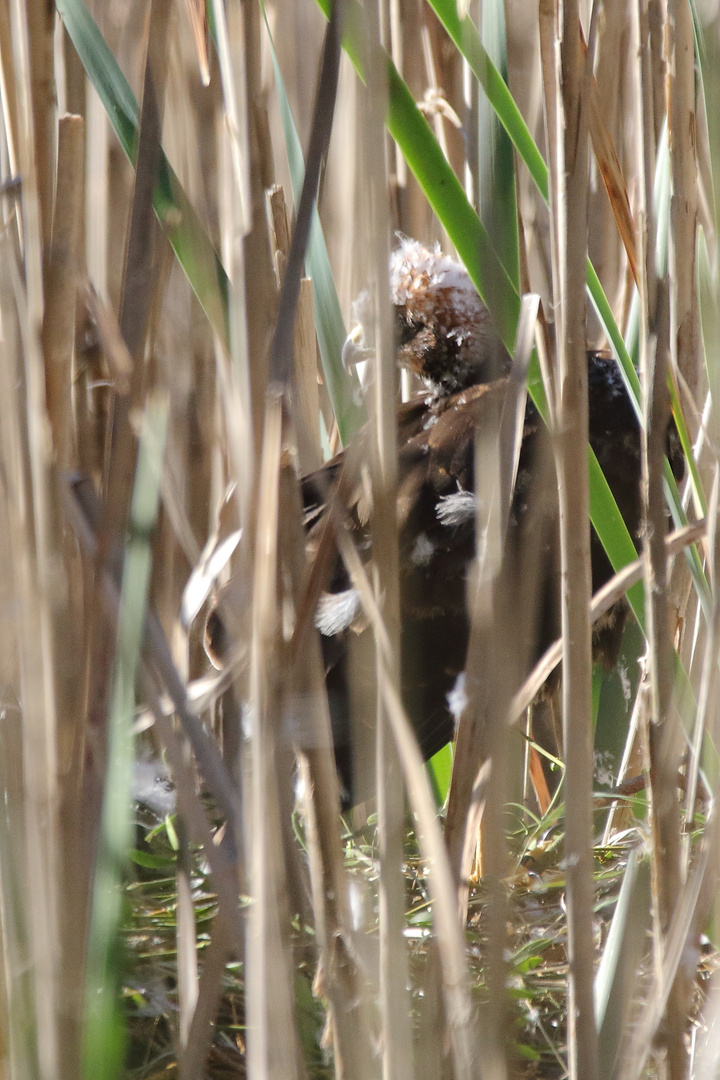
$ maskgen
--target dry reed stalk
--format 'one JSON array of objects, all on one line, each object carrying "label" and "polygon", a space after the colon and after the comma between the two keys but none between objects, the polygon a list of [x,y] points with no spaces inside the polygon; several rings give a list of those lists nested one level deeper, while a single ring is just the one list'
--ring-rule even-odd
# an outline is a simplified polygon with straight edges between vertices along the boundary
[{"label": "dry reed stalk", "polygon": [[252,902],[248,915],[246,949],[246,994],[248,1025],[248,1074],[288,1080],[301,1075],[287,937],[286,882],[276,785],[288,782],[289,778],[278,774],[275,756],[278,742],[282,737],[282,696],[283,672],[280,664],[278,606],[278,565],[279,491],[282,442],[282,395],[268,392],[259,480],[253,599],[249,705],[252,717],[250,795],[246,837]]},{"label": "dry reed stalk", "polygon": [[[276,315],[275,286],[264,194],[274,184],[272,154],[261,74],[261,52],[260,47],[261,27],[259,4],[243,6],[244,28],[236,27],[235,40],[239,42],[241,32],[245,51],[243,67],[246,81],[247,133],[249,151],[249,175],[247,207],[250,215],[243,243],[243,261],[245,300],[243,326],[233,327],[235,333],[246,335],[255,456],[259,454],[265,405],[265,392],[268,376],[268,348]],[[236,288],[242,288],[240,281],[235,281]]]},{"label": "dry reed stalk", "polygon": [[449,159],[448,143],[446,137],[446,118],[443,114],[441,103],[442,89],[438,81],[435,58],[428,25],[426,21],[421,28],[421,36],[422,50],[425,68],[425,79],[427,87],[424,97],[424,110],[428,116],[435,134],[436,139],[443,152],[444,156]]},{"label": "dry reed stalk", "polygon": [[[664,362],[667,346],[667,293],[658,282],[658,313],[652,321],[647,345],[641,348],[641,367],[646,405],[646,437],[643,441],[643,481],[646,573],[645,578],[646,612],[651,703],[649,736],[651,805],[653,828],[653,881],[660,939],[665,943],[682,885],[680,858],[681,821],[677,795],[677,775],[683,748],[680,716],[673,706],[674,663],[669,624],[667,585],[663,542],[666,529],[666,510],[662,486],[662,465],[669,410]],[[686,1076],[687,1054],[684,1042],[690,991],[686,972],[681,968],[668,1000],[666,1043],[672,1080]]]},{"label": "dry reed stalk", "polygon": [[[446,155],[457,176],[463,178],[467,153],[465,122],[462,118],[464,101],[463,80],[463,59],[457,50],[451,47],[445,31],[432,11],[427,7],[424,12],[434,74],[432,89],[437,89],[437,106],[443,119],[444,131],[448,151]],[[429,98],[432,103],[434,95]]]},{"label": "dry reed stalk", "polygon": [[[508,713],[508,722],[512,724],[520,719],[545,682],[562,659],[562,639],[557,639],[544,653],[513,698]],[[591,625],[598,621],[634,584],[642,579],[645,567],[643,558],[638,558],[626,566],[609,580],[591,599],[588,616]],[[698,522],[675,531],[665,538],[665,557],[670,561],[685,548],[702,540],[707,530],[707,519]]]},{"label": "dry reed stalk", "polygon": [[[201,551],[197,538],[207,534],[213,490],[213,452],[217,445],[217,392],[211,328],[179,264],[175,264],[167,245],[163,245],[160,271],[168,275],[167,287],[157,289],[163,300],[152,326],[149,378],[169,388],[172,419],[162,477],[163,511],[155,544],[154,599],[164,626],[172,630],[175,663],[192,678],[204,670],[206,659],[197,634],[190,638],[177,620],[178,605],[187,579],[187,567],[195,565]],[[207,231],[214,235],[214,194],[205,181],[215,177],[217,145],[213,123],[218,110],[219,85],[216,79],[213,92],[202,87],[196,75],[196,64],[188,21],[181,15],[168,21],[170,34],[163,141],[166,157],[173,162],[189,201],[208,222]]]},{"label": "dry reed stalk", "polygon": [[[629,15],[614,10],[601,18],[597,36],[595,70],[592,100],[592,112],[598,111],[604,128],[612,146],[613,161],[611,167],[619,171],[618,191],[624,191],[627,162],[625,151],[625,107],[628,91],[626,70],[628,66],[630,26]],[[596,167],[591,163],[594,173],[589,194],[589,206],[588,253],[603,285],[606,295],[612,298],[617,297],[625,288],[629,273],[614,216],[609,213],[605,187],[598,183]],[[598,154],[597,141],[593,139],[594,152]]]},{"label": "dry reed stalk", "polygon": [[221,917],[217,917],[213,925],[212,935],[205,952],[197,1002],[184,1047],[178,1054],[178,1075],[181,1080],[198,1080],[207,1074],[207,1058],[211,1042],[215,1020],[222,996],[223,980],[229,952],[226,928]]},{"label": "dry reed stalk", "polygon": [[[429,886],[433,902],[433,916],[441,968],[441,988],[456,1080],[472,1077],[477,1033],[470,996],[464,942],[457,914],[457,889],[416,738],[399,696],[388,678],[379,680],[379,687],[397,745],[410,806],[415,817],[418,839],[423,856],[430,864]],[[374,591],[358,553],[346,531],[339,529],[336,536],[342,557],[353,584],[358,590],[363,608],[372,626],[381,654],[382,663],[387,664],[393,656]],[[434,1013],[438,1015],[436,1001]]]},{"label": "dry reed stalk", "polygon": [[[505,831],[505,808],[509,800],[509,759],[508,728],[502,723],[522,650],[514,648],[518,628],[509,613],[518,610],[514,586],[506,563],[503,574],[501,510],[496,509],[478,528],[478,536],[486,536],[485,552],[478,556],[472,591],[472,620],[466,670],[466,685],[469,702],[459,724],[445,836],[452,856],[454,833],[451,829],[457,782],[464,775],[464,785],[458,785],[466,798],[463,843],[451,863],[459,889],[461,925],[466,925],[468,892],[474,855],[487,892],[487,941],[485,949],[487,1000],[481,1014],[483,1073],[489,1080],[500,1080],[507,1076],[508,1063],[506,1058],[509,1016],[506,961],[508,908],[505,880],[508,870],[508,855]],[[500,411],[498,401],[491,403],[488,417],[478,426],[476,441],[476,494],[478,506],[500,508],[503,464],[500,451]],[[483,766],[487,767],[481,802],[474,787]],[[468,734],[474,744],[468,759]],[[474,721],[473,730],[468,731],[468,720]]]},{"label": "dry reed stalk", "polygon": [[[0,1005],[2,1018],[0,1027],[5,1076],[20,1077],[32,1066],[37,1067],[37,1053],[35,1045],[35,1025],[29,1022],[34,1015],[34,1006],[28,944],[29,933],[27,909],[21,891],[25,863],[23,785],[22,713],[18,701],[12,701],[10,693],[6,691],[3,702],[4,718],[0,734],[0,773],[5,809],[0,825],[0,889],[2,893],[2,944]],[[8,530],[2,530],[2,554],[10,564]],[[4,312],[3,319],[3,345],[10,344]],[[2,581],[3,596],[8,590],[7,581]],[[3,491],[3,511],[9,511]],[[14,671],[13,685],[18,685],[17,675]]]},{"label": "dry reed stalk", "polygon": [[555,115],[548,115],[552,204],[553,295],[556,307],[558,352],[556,457],[560,513],[560,541],[562,572],[561,601],[563,640],[563,737],[565,756],[567,907],[569,971],[568,1002],[568,1041],[570,1078],[592,1080],[598,1075],[598,1051],[593,1002],[593,949],[592,916],[594,892],[593,869],[591,671],[591,633],[587,615],[590,587],[589,497],[587,459],[588,425],[588,394],[585,315],[585,267],[587,251],[588,112],[595,30],[591,27],[587,57],[582,56],[578,3],[566,2],[560,8],[541,1],[541,33],[547,34],[546,53],[552,53],[552,67],[546,72],[546,87],[556,100]]},{"label": "dry reed stalk", "polygon": [[[294,335],[294,366],[291,404],[297,441],[298,457],[301,474],[305,475],[320,467],[322,460],[319,429],[319,395],[317,350],[314,317],[313,288],[311,278],[302,277],[300,286]],[[281,286],[290,246],[290,233],[283,189],[276,186],[268,194],[269,211],[273,226],[275,250],[276,273],[279,287]]]},{"label": "dry reed stalk", "polygon": [[[472,623],[466,680],[470,701],[459,725],[446,822],[445,835],[452,867],[459,890],[461,923],[465,921],[471,854],[476,842],[478,821],[470,817],[473,791],[479,771],[493,755],[493,744],[501,755],[504,750],[494,717],[504,715],[508,705],[506,699],[524,662],[517,641],[506,640],[517,633],[517,626],[508,627],[508,592],[511,569],[501,567],[503,545],[518,465],[526,399],[526,375],[532,349],[539,297],[530,295],[523,298],[512,369],[508,383],[488,392],[484,401],[486,412],[477,425],[476,459],[478,535],[484,537],[482,553],[478,551],[472,590]],[[533,610],[534,589],[530,575],[523,575],[523,599],[528,613]],[[498,677],[499,663],[503,668],[503,678]],[[501,843],[496,831],[493,843]],[[499,634],[503,644],[494,639]]]},{"label": "dry reed stalk", "polygon": [[[658,974],[663,972],[667,938],[677,899],[682,887],[680,857],[680,813],[677,796],[677,776],[682,750],[679,717],[673,706],[674,663],[669,621],[665,543],[667,513],[662,483],[667,427],[671,413],[667,383],[667,359],[670,335],[667,279],[657,279],[656,231],[652,210],[654,156],[649,53],[647,47],[647,7],[641,4],[635,30],[638,47],[638,108],[636,120],[641,137],[638,141],[638,173],[640,177],[638,228],[640,316],[640,372],[643,390],[642,481],[645,577],[645,603],[648,647],[649,703],[649,776],[653,832],[652,873]],[[665,1039],[671,1080],[679,1080],[686,1073],[687,1057],[684,1041],[689,1001],[687,984],[682,967],[669,995]]]},{"label": "dry reed stalk", "polygon": [[320,446],[319,418],[320,414],[317,348],[315,328],[314,297],[312,279],[305,277],[301,281],[295,332],[294,352],[295,356],[295,380],[299,414],[302,419],[296,426],[298,433],[298,453],[301,472],[306,475],[322,465],[322,452]]},{"label": "dry reed stalk", "polygon": [[[141,404],[145,388],[145,349],[151,314],[158,286],[155,261],[157,229],[152,200],[160,163],[160,144],[165,77],[164,51],[166,46],[169,3],[164,0],[151,9],[136,171],[119,327],[133,364],[128,395],[120,394],[116,386],[112,400],[104,475],[106,497],[99,551],[102,563],[106,560],[115,540],[123,535],[128,514],[136,463],[137,441],[130,423],[131,408]],[[100,623],[91,632],[92,647],[88,652],[88,713],[96,722],[106,714],[111,666],[106,662],[114,647],[114,628]],[[101,742],[98,766],[102,774],[103,751]]]},{"label": "dry reed stalk", "polygon": [[667,36],[669,43],[667,101],[672,192],[671,197],[670,265],[671,292],[670,296],[671,350],[673,364],[680,372],[694,393],[699,385],[698,321],[696,287],[697,172],[695,122],[695,52],[692,13],[688,0],[669,0],[667,10]]},{"label": "dry reed stalk", "polygon": [[110,299],[108,276],[108,254],[121,240],[118,229],[116,235],[110,228],[110,222],[117,220],[111,213],[109,202],[110,195],[109,158],[109,122],[96,91],[91,86],[88,90],[86,121],[87,136],[86,147],[85,255],[89,280],[103,302],[108,303]]},{"label": "dry reed stalk", "polygon": [[368,93],[361,133],[366,159],[367,192],[365,202],[371,271],[375,356],[369,400],[371,436],[369,461],[373,506],[371,526],[374,568],[373,586],[383,621],[383,645],[376,636],[375,663],[377,692],[376,767],[379,855],[379,887],[380,1007],[382,1019],[383,1077],[387,1080],[411,1080],[414,1075],[410,1011],[408,950],[403,935],[405,923],[405,894],[403,872],[405,800],[400,759],[384,699],[388,692],[400,697],[400,607],[397,508],[398,459],[396,410],[397,382],[388,278],[390,230],[384,123],[387,100],[387,86],[380,40],[380,5],[368,5],[369,44],[367,59]]},{"label": "dry reed stalk", "polygon": [[[178,854],[176,870],[177,897],[176,920],[177,973],[179,1037],[178,1042],[178,1064],[182,1074],[184,1052],[188,1046],[192,1024],[198,1013],[199,981],[198,956],[198,946],[191,879],[193,867],[189,832],[183,812],[183,803],[188,795],[179,792],[176,831],[178,839]],[[213,926],[213,935],[220,930],[221,921],[217,919]]]},{"label": "dry reed stalk", "polygon": [[[399,52],[402,65],[398,70],[409,87],[415,100],[422,101],[426,86],[421,33],[425,11],[412,0],[398,0],[398,12],[393,18],[392,48]],[[438,225],[428,207],[427,201],[415,179],[403,159],[402,164],[395,162],[396,170],[392,180],[391,222],[392,228],[408,236],[436,238]]]},{"label": "dry reed stalk", "polygon": [[[253,728],[247,842],[251,857],[251,893],[254,901],[250,913],[247,956],[247,983],[249,990],[251,1039],[248,1044],[249,1070],[285,1077],[299,1074],[290,973],[283,941],[288,921],[284,901],[285,873],[278,802],[287,801],[290,777],[279,772],[276,756],[282,747],[281,718],[288,672],[280,665],[279,552],[279,493],[282,440],[282,400],[289,384],[297,300],[321,165],[329,141],[337,87],[344,4],[335,4],[326,33],[304,181],[279,302],[278,316],[268,361],[272,388],[267,392],[263,440],[263,454],[258,489],[250,682],[250,706],[254,720]],[[284,1033],[282,1038],[271,1037],[271,1031]],[[268,797],[276,790],[280,800]]]},{"label": "dry reed stalk", "polygon": [[[61,960],[61,853],[58,840],[57,720],[55,690],[54,617],[49,590],[50,554],[57,554],[46,533],[51,492],[46,440],[40,441],[37,427],[42,424],[44,409],[30,388],[40,389],[42,376],[39,342],[32,330],[11,246],[6,242],[4,248],[3,315],[5,348],[2,395],[2,457],[11,510],[8,525],[10,535],[18,628],[23,746],[23,822],[25,829],[21,883],[27,907],[27,961],[31,968],[32,1001],[30,1023],[34,1031],[32,1052],[47,1077],[58,1077],[64,1055],[60,1028],[59,967]],[[39,244],[39,237],[26,228],[25,242]],[[12,341],[14,318],[16,339]]]},{"label": "dry reed stalk", "polygon": [[[635,230],[624,177],[615,145],[603,115],[602,101],[597,84],[593,79],[591,86],[589,127],[596,162],[601,174],[617,232],[621,238],[632,276],[637,281],[637,255],[635,249]],[[616,281],[621,276],[616,269]]]},{"label": "dry reed stalk", "polygon": [[665,42],[667,3],[664,0],[647,0],[648,26],[648,39],[651,58],[653,141],[655,147],[659,146],[662,130],[667,118],[667,62]]},{"label": "dry reed stalk", "polygon": [[[487,891],[488,934],[485,955],[488,1000],[482,1014],[482,1051],[487,1077],[506,1077],[509,1010],[506,956],[508,909],[505,881],[508,871],[505,808],[509,801],[511,756],[507,725],[503,723],[511,693],[526,662],[521,643],[528,638],[520,621],[531,623],[536,599],[532,573],[519,573],[515,551],[502,552],[518,464],[525,409],[527,369],[533,345],[538,296],[523,300],[511,377],[498,393],[487,395],[486,410],[477,425],[475,471],[479,544],[471,589],[471,629],[465,683],[469,702],[460,719],[444,835],[458,894],[461,926],[466,923],[469,883],[475,851]],[[510,613],[523,612],[519,619]]]},{"label": "dry reed stalk", "polygon": [[210,82],[209,60],[208,53],[208,29],[206,5],[200,0],[187,0],[186,7],[194,41],[203,86],[208,86]]},{"label": "dry reed stalk", "polygon": [[[9,318],[17,320],[22,333],[22,346],[1,365],[10,384],[5,387],[4,456],[13,491],[10,531],[14,541],[13,566],[17,584],[23,713],[23,749],[26,844],[26,888],[29,901],[30,960],[34,975],[34,1014],[47,1025],[38,1035],[37,1053],[41,1070],[51,1079],[67,1061],[69,1050],[59,1020],[61,854],[58,842],[57,709],[57,661],[55,649],[64,609],[62,561],[54,515],[55,503],[50,464],[44,374],[39,335],[43,311],[43,260],[51,216],[53,142],[47,124],[54,120],[41,90],[53,64],[37,69],[47,43],[39,4],[30,13],[19,3],[11,5],[10,16],[18,127],[16,133],[17,168],[22,175],[23,249],[24,275],[19,275],[14,251],[8,246],[7,271],[11,282]],[[31,33],[27,19],[34,19]],[[52,50],[52,19],[49,46]]]},{"label": "dry reed stalk", "polygon": [[53,440],[55,463],[60,470],[73,467],[75,460],[75,435],[72,402],[72,363],[76,315],[76,297],[83,258],[81,253],[82,217],[84,206],[84,145],[85,127],[82,117],[65,115],[59,120],[57,182],[52,236],[45,279],[45,305],[42,334],[42,343],[45,360],[47,402]]},{"label": "dry reed stalk", "polygon": [[[695,775],[703,765],[707,776],[707,754],[701,753],[708,740],[717,747],[720,731],[720,698],[718,692],[718,642],[720,638],[720,600],[717,593],[719,563],[718,500],[720,496],[720,477],[716,468],[709,504],[708,513],[712,525],[708,538],[708,570],[713,593],[712,620],[707,630],[698,698],[697,727],[693,744],[695,761],[690,760],[688,770],[688,788],[686,802],[686,821],[693,821],[697,783]],[[709,817],[702,843],[708,845],[710,853],[698,905],[698,910],[683,963],[689,968],[686,957],[688,953],[696,960],[698,949],[698,938],[704,927],[712,923],[718,909],[718,863],[717,848],[710,846],[717,831],[717,771],[715,768],[714,787],[711,797]],[[712,1024],[708,1024],[701,1039],[700,1065],[692,1054],[690,1075],[698,1078],[703,1075],[702,1068],[708,1064],[707,1057],[718,1054],[718,1033]],[[691,851],[689,837],[686,841],[682,868],[687,882],[692,873],[696,852]],[[703,1013],[712,1013],[713,993],[712,988],[703,1004]]]},{"label": "dry reed stalk", "polygon": [[[516,1],[506,5],[508,73],[508,83],[514,99],[526,121],[536,143],[547,160],[544,118],[543,69],[540,63],[540,52],[542,37],[538,32],[538,23],[527,19],[526,6]],[[547,306],[551,298],[549,222],[548,208],[526,170],[521,168],[516,170],[517,180],[518,229],[521,250],[520,267],[528,280],[521,279],[522,290],[539,292],[543,304]]]},{"label": "dry reed stalk", "polygon": [[[63,25],[61,41],[61,62],[64,75],[63,86],[65,106],[66,111],[71,114],[79,115],[86,119],[88,91],[87,80],[82,63],[72,42],[66,30]],[[58,96],[61,88],[58,87]]]},{"label": "dry reed stalk", "polygon": [[[84,205],[84,123],[79,116],[63,116],[59,122],[58,161],[52,240],[45,258],[45,303],[41,336],[45,365],[45,389],[52,440],[53,486],[52,499],[53,533],[60,534],[60,510],[57,483],[64,470],[76,467],[76,425],[73,396],[73,356],[78,293],[83,262],[82,246],[82,220]],[[62,551],[67,592],[64,604],[56,612],[55,647],[60,658],[57,677],[59,763],[62,775],[74,789],[75,777],[73,766],[78,764],[78,752],[82,742],[81,726],[82,704],[82,643],[84,627],[82,572],[74,542],[64,539],[57,545]]]},{"label": "dry reed stalk", "polygon": [[494,635],[501,633],[494,620],[501,617],[497,594],[501,555],[499,546],[502,529],[499,519],[500,463],[499,456],[500,420],[506,388],[502,385],[484,395],[482,414],[477,424],[476,493],[478,506],[483,508],[478,517],[478,537],[487,531],[487,557],[483,560],[479,554],[472,583],[471,638],[468,648],[466,682],[469,702],[459,721],[445,829],[445,839],[458,895],[460,922],[464,925],[467,913],[467,893],[472,856],[477,843],[482,807],[472,804],[472,792],[478,772],[484,763],[491,759],[496,742],[493,720],[496,711],[498,687],[497,673],[489,659]]},{"label": "dry reed stalk", "polygon": [[[653,980],[647,1002],[632,1029],[628,1032],[620,1063],[616,1073],[617,1080],[638,1080],[646,1074],[646,1063],[653,1046],[653,1041],[660,1026],[680,970],[688,961],[688,955],[696,956],[693,942],[698,926],[705,925],[711,904],[710,898],[716,889],[718,866],[718,833],[720,826],[714,807],[697,853],[697,857],[679,894],[665,940],[663,963],[659,976]],[[718,785],[716,781],[712,799],[717,800]],[[669,1060],[664,1067],[669,1072]]]},{"label": "dry reed stalk", "polygon": [[86,583],[75,539],[64,533],[61,518],[59,483],[63,471],[76,466],[76,423],[72,390],[73,355],[78,292],[82,267],[82,220],[84,208],[84,123],[80,117],[62,117],[59,121],[58,165],[51,248],[46,255],[46,294],[42,336],[45,365],[45,382],[53,450],[53,484],[52,497],[53,531],[59,539],[67,592],[62,605],[56,605],[54,634],[56,654],[59,658],[56,681],[58,766],[60,783],[63,866],[63,900],[60,944],[69,970],[64,986],[65,1018],[62,1029],[64,1068],[78,1069],[79,1023],[84,986],[84,917],[88,898],[80,895],[84,874],[76,876],[81,786],[83,744],[83,690]]},{"label": "dry reed stalk", "polygon": [[[694,820],[698,798],[707,784],[708,766],[704,747],[709,743],[717,747],[720,728],[720,696],[718,679],[720,675],[716,661],[720,636],[720,605],[718,601],[718,530],[718,489],[720,477],[716,468],[708,510],[711,526],[707,540],[707,571],[712,590],[712,613],[707,627],[698,627],[697,657],[700,674],[697,696],[697,707],[686,769],[686,785],[684,819],[688,823]],[[681,841],[680,878],[686,881],[694,853],[691,833],[687,830]],[[697,606],[696,619],[704,618]]]},{"label": "dry reed stalk", "polygon": [[55,16],[54,7],[43,0],[31,0],[17,5],[18,17],[26,18],[27,28],[28,58],[31,78],[30,92],[32,104],[32,126],[42,242],[44,252],[48,249],[51,239],[53,216],[53,203],[56,154],[55,149],[56,131],[54,65],[54,30]]},{"label": "dry reed stalk", "polygon": [[[230,281],[228,303],[229,349],[216,337],[215,341],[218,399],[218,412],[224,419],[224,446],[217,447],[217,459],[225,449],[230,465],[230,473],[237,486],[238,523],[252,537],[251,504],[255,469],[254,392],[261,387],[254,385],[251,369],[255,362],[250,346],[259,343],[262,333],[258,330],[257,341],[248,327],[246,276],[249,282],[253,272],[252,263],[246,269],[246,238],[253,225],[251,203],[251,157],[253,124],[248,103],[246,64],[245,10],[238,5],[225,6],[218,0],[213,1],[224,109],[222,123],[218,122],[219,191],[218,196],[222,256]],[[272,292],[266,294],[265,302],[275,310],[277,289],[269,265],[262,262],[258,268]],[[250,239],[249,245],[257,243],[262,253],[261,241]],[[214,468],[219,472],[224,466],[217,460]],[[235,570],[249,572],[248,564]],[[258,315],[251,312],[254,327]],[[236,562],[245,557],[241,550]],[[259,196],[256,189],[252,198]]]},{"label": "dry reed stalk", "polygon": [[[27,672],[28,641],[18,633],[17,614],[23,614],[22,631],[37,612],[34,606],[24,613],[16,610],[19,596],[26,599],[25,567],[33,548],[25,550],[26,508],[17,487],[23,472],[15,464],[23,449],[14,442],[19,433],[13,413],[16,403],[4,393],[1,449],[5,482],[3,486],[2,595],[13,611],[12,625],[3,635],[3,644],[10,646],[3,660],[3,674],[10,679],[4,695],[7,710],[2,728],[3,789],[7,809],[3,819],[0,885],[2,889],[2,960],[3,996],[9,1006],[3,1021],[3,1040],[6,1048],[8,1072],[18,1076],[29,1066],[39,1068],[37,1019],[38,1001],[34,985],[35,919],[42,912],[40,895],[29,906],[27,893],[32,881],[36,888],[42,884],[35,876],[29,877],[27,841],[28,815],[34,827],[38,816],[30,804],[28,786],[32,778],[27,775],[24,759],[28,749],[25,714],[28,704],[38,707],[35,699],[21,708],[19,702],[23,687],[20,670],[36,675],[33,667]],[[2,371],[7,379],[21,355],[20,328],[10,274],[10,263],[16,256],[6,234],[4,238],[0,294]],[[55,1016],[49,1016],[50,1035],[55,1038]],[[37,858],[38,837],[30,851],[34,862]],[[11,395],[16,392],[15,379],[9,378]],[[46,956],[44,975],[48,975],[47,964],[54,959]],[[31,663],[37,663],[37,656],[31,653]],[[13,702],[12,686],[18,687]]]},{"label": "dry reed stalk", "polygon": [[18,176],[18,151],[17,147],[18,127],[18,109],[15,76],[15,66],[13,54],[10,5],[0,5],[0,90],[2,103],[4,136],[7,152],[10,176]]},{"label": "dry reed stalk", "polygon": [[[314,987],[315,993],[328,998],[331,1005],[330,1019],[336,1059],[336,1075],[361,1079],[375,1075],[374,1033],[369,1028],[369,1013],[362,968],[358,964],[350,917],[348,886],[338,828],[340,805],[328,703],[318,633],[314,629],[303,634],[297,649],[290,641],[288,651],[292,666],[286,710],[295,714],[293,738],[300,765],[315,929],[320,952]],[[287,467],[281,474],[280,512],[284,525],[281,538],[285,567],[290,580],[296,617],[303,598],[308,574],[301,506],[296,478]]]},{"label": "dry reed stalk", "polygon": [[[399,73],[405,77],[405,67],[404,60],[406,35],[403,31],[403,0],[388,0],[386,17],[381,19],[381,31],[383,43]],[[397,190],[401,192],[406,188],[408,172],[407,164],[400,148],[395,143],[391,148],[392,159],[394,164],[393,177]]]}]

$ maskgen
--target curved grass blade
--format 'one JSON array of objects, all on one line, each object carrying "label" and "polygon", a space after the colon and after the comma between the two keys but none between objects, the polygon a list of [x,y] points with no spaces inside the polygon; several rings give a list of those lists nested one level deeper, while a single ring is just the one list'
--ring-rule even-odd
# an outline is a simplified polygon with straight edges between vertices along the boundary
[{"label": "curved grass blade", "polygon": [[[228,278],[218,256],[170,164],[163,153],[158,183],[154,195],[154,208],[159,221],[195,293],[213,328],[224,341],[228,342]],[[133,165],[136,159],[139,118],[138,104],[114,57],[83,0],[57,0],[56,6],[88,77],[98,94],[124,151]]]},{"label": "curved grass blade", "polygon": [[389,91],[388,112],[386,122],[389,132],[398,144],[435,213],[448,233],[476,288],[492,313],[497,330],[509,353],[513,352],[520,307],[518,292],[501,262],[482,223],[468,201],[461,185],[444,156],[427,121],[418,108],[409,90],[389,58],[387,64]]}]

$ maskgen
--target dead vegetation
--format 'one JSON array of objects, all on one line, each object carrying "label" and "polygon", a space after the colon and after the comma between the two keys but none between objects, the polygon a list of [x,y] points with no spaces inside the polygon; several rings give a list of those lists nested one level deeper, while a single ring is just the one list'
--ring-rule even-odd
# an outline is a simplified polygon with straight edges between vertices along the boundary
[{"label": "dead vegetation", "polygon": [[[639,0],[634,4],[427,0],[170,3],[11,0],[0,6],[0,381],[0,965],[0,1060],[6,1076],[267,1077],[434,1078],[572,1077],[576,1080],[707,1077],[717,1074],[718,725],[717,392],[720,332],[714,172],[719,160],[720,15],[713,0]],[[564,635],[530,674],[514,652],[533,605],[510,604],[502,542],[507,422],[489,409],[477,513],[493,504],[472,576],[468,692],[455,743],[425,768],[400,695],[395,356],[386,270],[395,231],[458,254],[487,305],[506,348],[553,437],[548,473],[560,500]],[[351,441],[366,419],[374,563],[363,562],[335,504],[337,544],[369,631],[376,728],[356,750],[382,762],[376,799],[342,819],[322,658],[313,619],[328,550],[307,555],[298,480]],[[642,423],[643,549],[639,556],[587,449],[586,348],[610,350]],[[563,761],[543,771],[526,710],[562,658]],[[591,669],[591,621],[625,593],[632,610],[614,672]],[[342,361],[355,298],[366,288],[375,341],[365,385]],[[217,595],[230,631],[223,670],[212,670],[203,649],[203,621]],[[589,516],[617,574],[602,597],[590,598]],[[679,483],[665,458],[669,415],[685,462]]]}]

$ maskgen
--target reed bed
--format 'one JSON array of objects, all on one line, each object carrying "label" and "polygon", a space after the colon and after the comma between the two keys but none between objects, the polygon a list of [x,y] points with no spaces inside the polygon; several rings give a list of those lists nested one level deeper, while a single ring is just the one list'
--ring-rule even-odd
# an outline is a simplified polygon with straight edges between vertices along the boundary
[{"label": "reed bed", "polygon": [[[720,11],[715,0],[637,0],[629,5],[573,0],[248,1],[10,0],[0,6],[0,507],[0,1064],[8,1080],[138,1076],[435,1080],[708,1078],[718,1073],[718,784],[720,612],[717,557],[720,340],[715,172],[720,166]],[[535,612],[532,559],[518,591],[503,556],[502,506],[508,420],[491,412],[479,437],[478,513],[485,538],[471,576],[467,696],[454,745],[424,764],[401,695],[396,413],[398,394],[387,265],[397,232],[457,255],[483,299],[514,365],[518,409],[528,393],[550,431],[547,477],[559,496],[563,635],[531,674],[517,644]],[[382,763],[374,799],[342,816],[316,610],[324,569],[306,553],[299,479],[349,444],[366,423],[374,562],[363,561],[334,503],[336,542],[364,610],[374,676],[368,706],[377,723],[357,739],[357,756]],[[588,444],[586,348],[611,351],[642,425],[643,546],[639,555]],[[549,792],[526,719],[543,684],[562,662],[563,751]],[[614,671],[592,669],[590,622],[625,594],[632,611]],[[375,343],[366,378],[342,364],[356,297],[367,289]],[[211,668],[202,646],[205,617],[218,594],[231,643],[222,672]],[[617,574],[601,595],[590,597],[590,520]],[[669,417],[685,460],[680,482],[665,459]]]}]

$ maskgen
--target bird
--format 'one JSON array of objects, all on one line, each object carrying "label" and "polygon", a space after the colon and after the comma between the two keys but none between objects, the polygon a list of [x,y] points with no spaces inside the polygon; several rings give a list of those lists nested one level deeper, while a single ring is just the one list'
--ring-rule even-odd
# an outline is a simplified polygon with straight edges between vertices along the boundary
[{"label": "bird", "polygon": [[[399,552],[401,694],[425,760],[452,740],[464,701],[463,680],[470,633],[469,581],[478,546],[475,481],[476,433],[493,401],[501,400],[510,383],[511,361],[495,330],[491,316],[463,266],[440,250],[403,237],[390,256],[389,277],[397,364],[416,375],[421,388],[397,408],[398,485],[396,503]],[[372,761],[359,761],[360,731],[373,725],[376,708],[369,663],[362,663],[362,643],[371,640],[359,595],[336,548],[314,620],[320,634],[338,771],[346,806],[364,799],[374,786]],[[507,550],[533,549],[537,562],[537,615],[529,621],[528,661],[532,665],[560,633],[559,556],[556,489],[542,482],[546,429],[532,401],[527,399],[515,483],[508,511],[505,539]],[[589,439],[636,546],[640,540],[641,512],[640,488],[641,446],[639,422],[614,358],[592,350],[588,352]],[[342,497],[342,517],[365,563],[372,561],[372,494],[366,466],[370,437],[368,429],[359,433],[353,445],[301,480],[308,560],[317,553],[332,498]],[[593,656],[609,668],[615,663],[629,608],[621,599],[593,630]],[[592,590],[596,591],[612,577],[613,569],[594,531],[591,538]],[[222,618],[215,607],[206,626],[206,647],[216,662],[225,647]],[[364,356],[372,349],[371,335],[362,325],[346,351]]]}]

